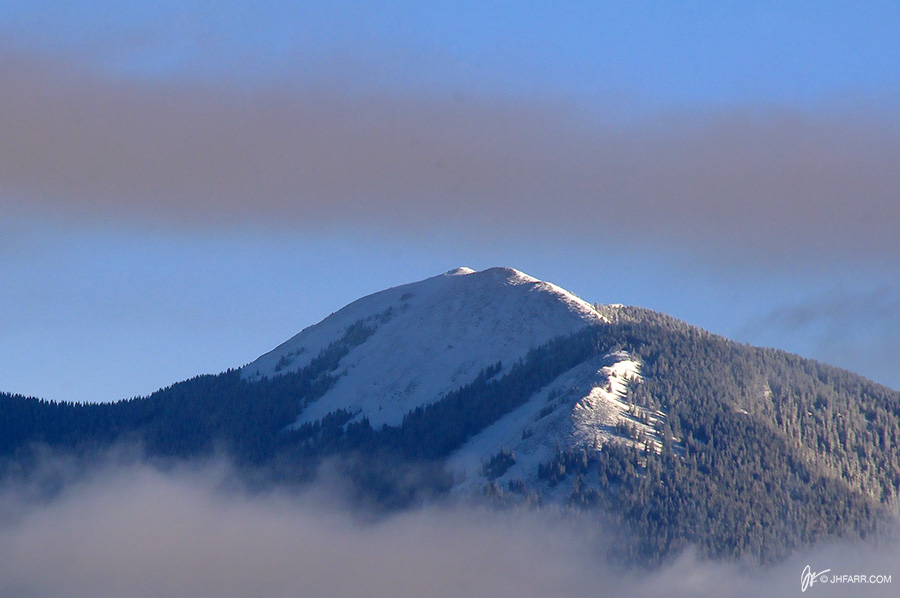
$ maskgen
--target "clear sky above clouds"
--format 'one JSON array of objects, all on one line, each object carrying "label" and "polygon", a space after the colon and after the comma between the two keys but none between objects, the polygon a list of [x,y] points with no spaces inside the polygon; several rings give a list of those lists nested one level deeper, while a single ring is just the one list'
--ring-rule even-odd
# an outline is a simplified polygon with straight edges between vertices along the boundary
[{"label": "clear sky above clouds", "polygon": [[900,5],[894,2],[688,2],[378,3],[198,2],[4,2],[0,12],[0,390],[67,400],[111,400],[149,392],[185,377],[241,365],[362,295],[458,267],[512,266],[567,288],[589,301],[633,303],[657,309],[742,341],[773,345],[846,367],[900,388],[900,66]]}]

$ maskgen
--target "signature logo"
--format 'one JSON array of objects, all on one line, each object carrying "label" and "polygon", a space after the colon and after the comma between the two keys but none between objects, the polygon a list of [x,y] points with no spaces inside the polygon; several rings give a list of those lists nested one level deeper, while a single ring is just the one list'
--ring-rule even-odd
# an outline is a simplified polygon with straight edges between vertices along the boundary
[{"label": "signature logo", "polygon": [[827,582],[827,578],[825,574],[831,571],[829,568],[820,572],[813,572],[808,564],[804,569],[801,575],[801,591],[804,592],[818,581],[823,582]]}]

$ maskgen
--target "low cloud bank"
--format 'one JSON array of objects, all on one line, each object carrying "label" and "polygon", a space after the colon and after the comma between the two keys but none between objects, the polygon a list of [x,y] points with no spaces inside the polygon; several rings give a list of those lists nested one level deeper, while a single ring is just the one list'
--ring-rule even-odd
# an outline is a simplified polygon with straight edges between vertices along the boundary
[{"label": "low cloud bank", "polygon": [[832,546],[794,557],[778,567],[760,570],[729,564],[700,562],[689,554],[654,572],[631,571],[603,559],[601,555],[616,547],[612,536],[597,533],[549,515],[532,512],[500,512],[461,507],[434,506],[375,520],[355,516],[333,499],[338,486],[327,482],[299,495],[279,492],[252,495],[229,485],[228,467],[218,464],[200,469],[187,468],[165,473],[143,465],[111,466],[67,486],[53,499],[33,502],[34,489],[25,483],[6,483],[0,494],[0,597],[92,597],[134,596],[258,597],[380,596],[398,598],[481,596],[539,597],[628,596],[799,596],[801,573],[807,564],[815,573],[830,568],[833,573],[893,575],[893,584],[816,584],[807,591],[810,596],[855,595],[873,597],[895,595],[900,578],[897,549]]}]

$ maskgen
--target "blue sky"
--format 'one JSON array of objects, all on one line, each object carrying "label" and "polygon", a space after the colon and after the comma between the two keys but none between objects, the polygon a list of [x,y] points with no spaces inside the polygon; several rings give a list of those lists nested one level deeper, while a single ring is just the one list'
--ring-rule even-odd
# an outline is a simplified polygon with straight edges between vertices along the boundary
[{"label": "blue sky", "polygon": [[111,400],[143,394],[189,376],[240,366],[361,295],[456,268],[507,265],[561,285],[590,301],[631,303],[657,309],[744,342],[776,346],[852,369],[900,389],[900,40],[900,6],[892,2],[727,2],[459,3],[439,6],[413,2],[304,4],[169,2],[8,2],[0,10],[0,267],[0,390],[64,400]]}]

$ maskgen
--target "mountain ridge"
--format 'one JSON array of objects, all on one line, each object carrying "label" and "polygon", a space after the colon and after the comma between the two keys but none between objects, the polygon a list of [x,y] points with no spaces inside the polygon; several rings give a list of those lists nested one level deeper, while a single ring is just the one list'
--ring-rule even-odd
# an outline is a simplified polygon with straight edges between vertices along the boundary
[{"label": "mountain ridge", "polygon": [[461,269],[363,297],[243,368],[176,383],[149,396],[110,404],[62,404],[0,394],[0,475],[22,469],[32,456],[46,450],[89,456],[116,443],[135,443],[148,458],[179,462],[224,452],[254,484],[303,484],[314,478],[322,462],[338,462],[361,498],[389,509],[406,508],[428,498],[486,499],[500,506],[529,505],[574,510],[614,519],[630,532],[622,553],[641,562],[657,562],[693,545],[702,556],[773,561],[799,547],[837,538],[870,537],[892,520],[900,489],[900,393],[840,369],[771,349],[749,347],[641,307],[591,305],[560,288],[505,267],[479,271]]}]

